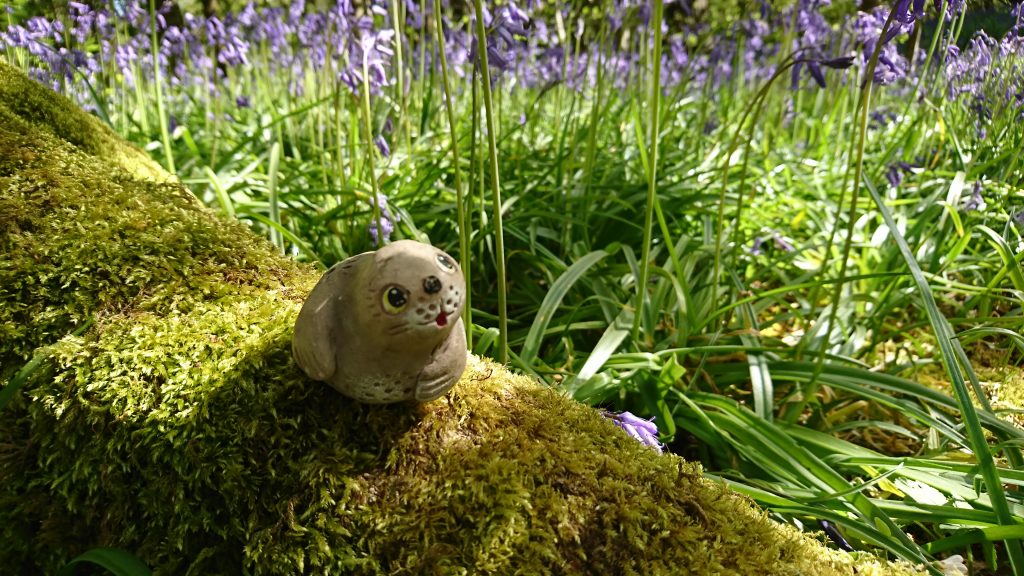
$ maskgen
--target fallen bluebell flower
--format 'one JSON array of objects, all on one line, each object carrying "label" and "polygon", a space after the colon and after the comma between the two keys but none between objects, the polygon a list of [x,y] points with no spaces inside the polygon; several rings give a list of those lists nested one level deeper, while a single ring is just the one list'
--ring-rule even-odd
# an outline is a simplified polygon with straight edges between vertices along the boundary
[{"label": "fallen bluebell flower", "polygon": [[652,420],[644,420],[627,411],[619,413],[603,412],[604,415],[638,441],[655,449],[661,454],[664,448],[658,440],[658,431],[657,426]]}]

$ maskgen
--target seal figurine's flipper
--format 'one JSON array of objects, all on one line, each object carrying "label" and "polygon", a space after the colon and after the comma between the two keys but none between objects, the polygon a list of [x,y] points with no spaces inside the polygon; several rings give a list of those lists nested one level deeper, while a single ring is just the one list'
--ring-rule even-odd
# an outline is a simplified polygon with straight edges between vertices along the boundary
[{"label": "seal figurine's flipper", "polygon": [[333,273],[340,264],[332,268],[317,284],[303,305],[296,321],[292,344],[293,355],[300,368],[311,378],[321,381],[325,381],[332,377],[336,369],[332,330],[335,320],[334,307],[337,301],[335,290],[331,288]]}]

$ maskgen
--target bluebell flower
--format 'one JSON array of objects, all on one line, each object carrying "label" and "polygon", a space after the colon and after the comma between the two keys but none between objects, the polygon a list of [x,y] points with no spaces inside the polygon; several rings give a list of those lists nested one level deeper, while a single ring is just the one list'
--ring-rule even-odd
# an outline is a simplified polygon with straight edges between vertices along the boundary
[{"label": "bluebell flower", "polygon": [[305,10],[305,0],[291,0],[289,7],[289,23],[293,25],[297,24],[300,20]]},{"label": "bluebell flower", "polygon": [[981,181],[977,180],[973,185],[971,197],[967,199],[964,205],[964,210],[969,211],[984,211],[987,205],[981,194],[983,186]]},{"label": "bluebell flower", "polygon": [[[515,48],[521,44],[515,37],[527,37],[526,26],[530,25],[528,16],[512,2],[508,4],[497,9],[492,19],[485,7],[484,16],[488,31],[486,41],[488,62],[489,66],[499,71],[510,71],[515,58]],[[477,45],[474,41],[470,53],[470,58],[475,61]]]},{"label": "bluebell flower", "polygon": [[759,235],[754,237],[748,250],[751,255],[756,256],[763,254],[763,246],[767,239]]},{"label": "bluebell flower", "polygon": [[895,16],[895,20],[903,24],[912,24],[917,20],[923,18],[924,14],[925,0],[897,0],[894,7]]},{"label": "bluebell flower", "polygon": [[96,18],[96,14],[91,7],[85,4],[73,0],[68,3],[69,14],[73,22],[72,33],[78,43],[84,43],[92,30],[93,24]]},{"label": "bluebell flower", "polygon": [[387,142],[382,135],[375,136],[374,142],[380,153],[382,157],[386,158],[390,156],[391,152],[390,148]]},{"label": "bluebell flower", "polygon": [[394,230],[395,222],[399,221],[400,217],[391,214],[388,204],[387,197],[382,194],[377,194],[376,198],[380,212],[380,229],[381,233],[378,233],[377,222],[371,210],[370,221],[368,227],[368,231],[373,241],[374,246],[380,246],[382,242],[388,242]]},{"label": "bluebell flower", "polygon": [[[357,22],[354,32],[357,36],[357,41],[350,43],[350,68],[341,72],[340,79],[348,85],[357,94],[361,91],[362,83],[366,81],[371,93],[378,94],[383,87],[389,85],[389,81],[385,68],[394,53],[391,47],[395,33],[394,29],[375,29],[372,20],[364,18]],[[365,60],[368,78],[363,79],[363,64]]]},{"label": "bluebell flower", "polygon": [[895,36],[905,32],[902,23],[895,21],[884,38],[880,35],[887,17],[887,12],[885,8],[879,7],[869,13],[859,13],[853,24],[853,31],[856,42],[863,47],[860,56],[860,62],[862,67],[866,66],[876,49],[881,49],[873,78],[874,83],[883,85],[890,84],[904,77],[909,67],[905,57],[900,54],[896,46],[891,41]]},{"label": "bluebell flower", "polygon": [[747,250],[751,255],[756,256],[763,254],[765,252],[764,248],[770,239],[773,249],[780,250],[786,252],[793,252],[796,248],[783,236],[777,230],[765,230],[765,235],[761,235],[755,236]]},{"label": "bluebell flower", "polygon": [[805,64],[811,77],[820,88],[826,88],[825,78],[822,67],[833,69],[846,69],[853,65],[854,56],[825,59],[809,58],[797,60],[792,68],[792,82],[794,90],[799,84],[800,71]]},{"label": "bluebell flower", "polygon": [[869,113],[870,119],[869,128],[876,129],[881,128],[897,120],[899,116],[897,113],[891,110],[882,108],[873,110]]},{"label": "bluebell flower", "polygon": [[791,243],[786,239],[777,231],[773,231],[772,238],[775,248],[781,250],[785,252],[793,252],[795,249]]},{"label": "bluebell flower", "polygon": [[602,414],[638,441],[653,448],[659,453],[663,453],[663,447],[658,440],[658,430],[652,419],[646,420],[640,418],[627,411],[619,413],[603,412]]},{"label": "bluebell flower", "polygon": [[819,49],[825,45],[832,33],[832,29],[824,17],[817,9],[818,0],[800,0],[796,7],[796,20],[797,34],[795,40],[797,44],[793,49],[806,48]]},{"label": "bluebell flower", "polygon": [[[945,0],[946,8],[944,16],[947,21],[951,21],[953,17],[963,11],[965,6],[965,0]],[[936,11],[941,10],[943,0],[934,0],[934,4]]]},{"label": "bluebell flower", "polygon": [[904,174],[912,173],[914,166],[906,162],[900,161],[889,166],[889,167],[886,173],[886,178],[891,187],[896,188],[902,183]]}]

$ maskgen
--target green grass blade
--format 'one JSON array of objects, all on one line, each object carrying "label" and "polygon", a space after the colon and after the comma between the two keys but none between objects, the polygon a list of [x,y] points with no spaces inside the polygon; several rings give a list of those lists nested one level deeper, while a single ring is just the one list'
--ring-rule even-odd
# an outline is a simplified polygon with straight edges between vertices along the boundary
[{"label": "green grass blade", "polygon": [[57,572],[57,576],[74,576],[79,565],[90,565],[99,566],[115,576],[148,576],[153,573],[141,560],[126,551],[114,548],[106,548],[102,547],[89,550],[75,558],[65,565]]},{"label": "green grass blade", "polygon": [[519,355],[524,365],[532,365],[536,360],[543,338],[544,332],[569,289],[593,266],[610,254],[604,250],[596,250],[585,255],[573,264],[557,278],[544,298],[536,314]]},{"label": "green grass blade", "polygon": [[932,553],[936,553],[963,548],[983,542],[1018,540],[1024,539],[1024,525],[1019,524],[1014,526],[993,526],[985,528],[974,528],[958,532],[953,536],[931,542],[925,545],[925,549]]},{"label": "green grass blade", "polygon": [[[852,486],[849,482],[822,460],[798,444],[779,427],[766,421],[733,400],[710,394],[700,393],[690,393],[691,398],[699,405],[711,406],[717,410],[708,414],[717,425],[739,441],[734,446],[774,475],[787,478],[796,483],[813,487],[819,496],[831,493],[847,493]],[[906,535],[889,516],[864,495],[858,492],[846,496],[844,500],[867,524],[872,525],[886,537],[881,545],[904,558],[924,563],[929,561],[923,550]]]},{"label": "green grass blade", "polygon": [[286,240],[294,244],[298,249],[309,257],[311,261],[319,263],[321,267],[325,267],[316,252],[304,241],[292,232],[280,224],[261,214],[253,212],[246,211],[238,214],[240,219],[249,218],[260,222],[276,231]]},{"label": "green grass blade", "polygon": [[1024,272],[1021,268],[1021,260],[1024,259],[1024,251],[1015,255],[1005,240],[989,227],[983,225],[979,225],[975,228],[986,236],[1001,258],[1004,264],[1004,269],[999,272],[992,280],[998,280],[1004,273],[1009,275],[1014,286],[1018,293],[1018,298],[1024,301]]},{"label": "green grass blade", "polygon": [[217,175],[209,166],[204,167],[204,172],[211,186],[214,190],[220,204],[226,215],[230,218],[234,219],[236,215],[234,204]]},{"label": "green grass blade", "polygon": [[272,146],[270,152],[268,176],[269,219],[278,225],[271,228],[271,240],[282,252],[284,249],[284,243],[280,230],[284,228],[281,226],[280,209],[278,195],[278,185],[281,150],[281,144],[275,141]]},{"label": "green grass blade", "polygon": [[[997,469],[986,439],[978,413],[975,409],[962,372],[958,364],[951,340],[955,337],[948,323],[939,310],[929,286],[910,248],[896,224],[889,209],[870,180],[865,177],[864,182],[891,235],[910,270],[924,304],[925,310],[933,329],[941,351],[941,359],[953,386],[962,416],[966,434],[979,465],[995,511],[1001,525],[1013,525],[1015,521],[1010,511]],[[1012,569],[1017,574],[1024,574],[1024,553],[1020,541],[1006,540],[1005,545]]]},{"label": "green grass blade", "polygon": [[608,325],[597,344],[588,356],[586,361],[576,376],[567,382],[565,387],[568,394],[582,400],[575,393],[595,376],[608,360],[611,355],[615,353],[629,334],[632,326],[632,310],[623,309],[612,323]]}]

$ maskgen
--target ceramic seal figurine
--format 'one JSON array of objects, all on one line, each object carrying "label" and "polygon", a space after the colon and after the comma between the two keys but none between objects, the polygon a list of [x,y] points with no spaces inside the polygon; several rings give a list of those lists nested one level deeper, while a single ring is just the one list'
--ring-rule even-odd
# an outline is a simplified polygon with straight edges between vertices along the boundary
[{"label": "ceramic seal figurine", "polygon": [[409,240],[400,240],[373,251],[351,257],[333,266],[319,281],[303,305],[296,321],[292,347],[294,359],[309,377],[326,382],[343,394],[361,402],[379,404],[410,400],[425,402],[438,398],[455,384],[465,369],[467,350],[464,326],[461,315],[466,289],[460,265],[446,253],[429,245]]}]

